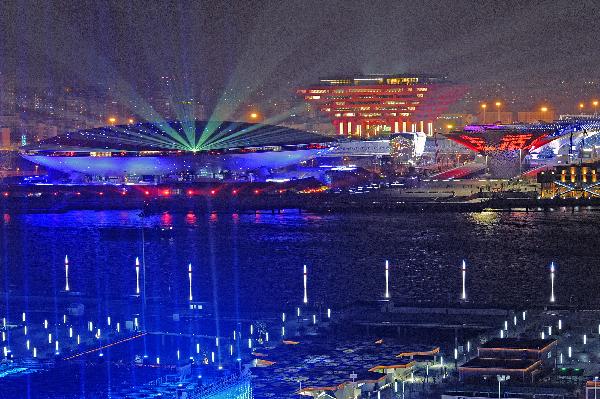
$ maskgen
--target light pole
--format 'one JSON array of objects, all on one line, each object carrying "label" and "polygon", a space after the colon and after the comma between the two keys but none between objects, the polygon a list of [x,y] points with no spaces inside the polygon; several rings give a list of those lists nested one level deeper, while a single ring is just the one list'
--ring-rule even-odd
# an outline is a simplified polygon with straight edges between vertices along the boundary
[{"label": "light pole", "polygon": [[482,105],[481,103],[481,107],[483,110],[483,124],[487,123],[486,122],[486,112],[487,104],[483,103]]},{"label": "light pole", "polygon": [[580,103],[579,106],[580,113],[581,111],[582,113],[585,105],[583,104],[585,103]]},{"label": "light pole", "polygon": [[500,399],[501,397],[501,382],[510,379],[510,376],[506,375],[497,375],[498,385],[498,398]]},{"label": "light pole", "polygon": [[597,388],[598,380],[598,376],[595,376],[594,379],[594,399],[597,399]]},{"label": "light pole", "polygon": [[542,120],[546,121],[545,120],[545,116],[547,115],[545,115],[548,110],[549,109],[545,106],[542,106],[540,110],[542,114]]},{"label": "light pole", "polygon": [[500,108],[502,104],[500,101],[497,101],[495,104],[497,108],[497,121],[500,121]]},{"label": "light pole", "polygon": [[592,103],[594,108],[594,116],[598,115],[597,114],[597,107],[599,103],[599,101],[598,100],[594,100]]}]

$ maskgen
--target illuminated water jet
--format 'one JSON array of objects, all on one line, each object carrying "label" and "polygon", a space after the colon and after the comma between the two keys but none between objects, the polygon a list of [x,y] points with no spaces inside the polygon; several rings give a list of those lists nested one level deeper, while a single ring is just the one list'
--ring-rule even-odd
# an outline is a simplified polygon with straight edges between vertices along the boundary
[{"label": "illuminated water jet", "polygon": [[462,280],[462,290],[461,299],[464,301],[466,301],[467,297],[466,296],[466,264],[465,260],[463,260],[461,268]]},{"label": "illuminated water jet", "polygon": [[136,294],[139,295],[140,293],[140,284],[139,280],[140,274],[140,264],[139,259],[140,258],[136,257],[135,262],[136,280]]},{"label": "illuminated water jet", "polygon": [[307,294],[307,267],[305,264],[303,267],[303,278],[304,292],[303,303],[305,303],[305,305],[308,301]]},{"label": "illuminated water jet", "polygon": [[65,269],[65,291],[70,291],[69,280],[69,264],[68,257],[69,256],[65,255],[65,261],[64,259]]},{"label": "illuminated water jet", "polygon": [[389,287],[389,262],[387,259],[385,262],[385,292],[384,296],[387,300],[388,299],[390,298]]},{"label": "illuminated water jet", "polygon": [[188,267],[189,286],[189,301],[191,301],[193,300],[192,289],[192,267],[191,262]]},{"label": "illuminated water jet", "polygon": [[550,302],[553,303],[555,302],[554,288],[555,270],[555,266],[553,261],[551,264],[550,270],[551,274],[551,293]]}]

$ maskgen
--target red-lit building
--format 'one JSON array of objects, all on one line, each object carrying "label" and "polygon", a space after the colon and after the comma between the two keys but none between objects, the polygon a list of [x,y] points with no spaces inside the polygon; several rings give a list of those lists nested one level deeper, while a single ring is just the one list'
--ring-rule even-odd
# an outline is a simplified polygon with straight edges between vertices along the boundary
[{"label": "red-lit building", "polygon": [[433,123],[440,114],[447,112],[449,106],[461,97],[466,91],[466,87],[448,82],[445,78],[413,75],[368,75],[322,79],[318,85],[298,90],[298,94],[303,96],[307,102],[316,104],[321,112],[325,113],[334,124],[336,133],[346,136],[366,138],[377,135],[402,132],[423,132],[429,135],[433,135]]},{"label": "red-lit building", "polygon": [[477,126],[468,126],[462,131],[457,131],[446,134],[448,138],[471,149],[472,150],[482,154],[489,154],[498,152],[521,151],[526,152],[541,147],[557,137],[550,135],[554,132],[549,129],[517,129],[500,125],[479,125]]}]

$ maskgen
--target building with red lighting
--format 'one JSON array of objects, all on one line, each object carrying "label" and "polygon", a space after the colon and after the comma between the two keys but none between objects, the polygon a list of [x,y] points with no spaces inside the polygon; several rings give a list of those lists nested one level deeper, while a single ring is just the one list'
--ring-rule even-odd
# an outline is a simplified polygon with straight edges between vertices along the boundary
[{"label": "building with red lighting", "polygon": [[457,131],[446,134],[448,138],[471,149],[472,150],[485,155],[490,155],[497,152],[521,151],[526,152],[538,148],[551,141],[556,137],[550,135],[555,132],[549,128],[545,129],[521,128],[512,128],[511,126],[497,125],[481,125],[477,126],[468,126],[462,131]]},{"label": "building with red lighting", "polygon": [[486,168],[492,177],[509,178],[519,175],[523,172],[523,161],[530,151],[538,149],[559,137],[556,133],[556,127],[548,125],[471,125],[466,127],[461,131],[455,131],[445,134],[448,138],[478,153],[486,156]]},{"label": "building with red lighting", "polygon": [[336,133],[348,137],[365,138],[386,134],[404,132],[422,132],[433,136],[433,123],[439,115],[447,112],[449,106],[460,98],[467,91],[464,86],[453,84],[441,77],[436,77],[413,75],[365,75],[322,79],[318,85],[298,90],[298,94],[307,102],[316,104],[321,112],[327,115],[335,127]]}]

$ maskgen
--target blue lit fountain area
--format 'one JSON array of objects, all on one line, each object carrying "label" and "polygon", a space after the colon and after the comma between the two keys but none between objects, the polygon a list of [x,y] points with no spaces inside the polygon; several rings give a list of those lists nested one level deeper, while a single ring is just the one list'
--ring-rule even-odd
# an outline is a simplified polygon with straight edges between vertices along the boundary
[{"label": "blue lit fountain area", "polygon": [[29,392],[30,398],[181,398],[253,398],[254,380],[258,379],[265,395],[295,395],[295,386],[270,384],[274,379],[267,375],[260,376],[252,371],[258,353],[270,353],[277,348],[288,344],[290,338],[297,339],[308,335],[315,336],[327,331],[332,320],[332,310],[321,305],[317,308],[308,303],[307,270],[303,269],[303,301],[298,307],[278,306],[283,312],[259,311],[244,314],[220,312],[217,302],[196,301],[192,283],[193,271],[191,263],[185,271],[188,282],[185,298],[170,300],[147,293],[143,258],[135,261],[135,282],[128,295],[89,296],[75,290],[69,258],[65,256],[62,274],[55,279],[63,288],[52,296],[34,295],[21,296],[7,292],[0,307],[1,356],[0,375],[4,392],[10,397],[18,397],[23,392]]}]

